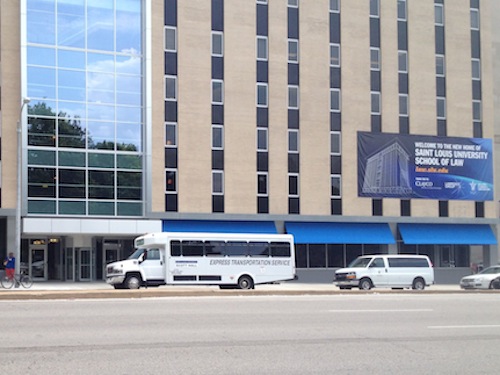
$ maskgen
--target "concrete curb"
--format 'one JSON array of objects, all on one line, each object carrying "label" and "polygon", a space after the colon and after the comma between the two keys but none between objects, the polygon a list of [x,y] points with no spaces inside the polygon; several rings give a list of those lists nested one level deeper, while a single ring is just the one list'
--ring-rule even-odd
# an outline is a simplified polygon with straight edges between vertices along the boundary
[{"label": "concrete curb", "polygon": [[30,290],[3,290],[0,294],[0,300],[50,300],[73,299],[133,299],[167,297],[201,297],[224,296],[228,297],[241,296],[286,296],[309,295],[362,295],[371,294],[375,295],[380,294],[418,294],[422,295],[437,294],[475,294],[479,293],[483,294],[500,293],[500,290],[460,290],[444,289],[436,290],[428,289],[423,291],[405,290],[377,289],[368,291],[350,290],[325,290],[305,289],[285,290],[281,289],[273,290],[227,290],[186,288],[164,289],[153,289],[128,290],[40,290],[36,291]]}]

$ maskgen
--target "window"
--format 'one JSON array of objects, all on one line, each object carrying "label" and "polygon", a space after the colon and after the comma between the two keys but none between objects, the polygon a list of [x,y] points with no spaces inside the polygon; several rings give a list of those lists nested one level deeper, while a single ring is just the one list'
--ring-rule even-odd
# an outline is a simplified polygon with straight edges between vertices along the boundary
[{"label": "window", "polygon": [[398,0],[397,3],[397,14],[398,20],[402,20],[405,21],[407,17],[407,13],[406,0]]},{"label": "window", "polygon": [[330,107],[331,111],[335,112],[339,112],[340,110],[341,103],[340,94],[340,90],[338,89],[330,89]]},{"label": "window", "polygon": [[473,100],[473,120],[476,121],[481,121],[482,116],[481,101],[479,101],[475,100],[474,102]]},{"label": "window", "polygon": [[294,39],[290,39],[289,41],[288,39],[288,62],[291,63],[298,63],[299,59],[299,44],[298,40]]},{"label": "window", "polygon": [[299,195],[299,186],[298,181],[299,177],[298,174],[289,174],[289,196],[296,197],[300,196]]},{"label": "window", "polygon": [[169,52],[175,52],[177,51],[177,47],[176,28],[174,27],[165,27],[165,50]]},{"label": "window", "polygon": [[224,181],[224,176],[223,171],[212,171],[212,194],[217,195],[223,195],[224,191],[223,189],[224,185],[223,183]]},{"label": "window", "polygon": [[166,170],[166,191],[171,193],[177,191],[176,178],[176,170],[171,170]]},{"label": "window", "polygon": [[444,25],[444,9],[443,4],[436,4],[434,5],[435,13],[435,25],[442,26]]},{"label": "window", "polygon": [[370,51],[370,66],[372,70],[380,70],[380,49],[378,48],[371,48]]},{"label": "window", "polygon": [[370,0],[370,16],[377,17],[379,17],[379,0]]},{"label": "window", "polygon": [[266,173],[258,173],[257,176],[257,195],[260,196],[267,196],[268,194],[268,174]]},{"label": "window", "polygon": [[480,24],[479,10],[477,9],[471,9],[470,13],[471,23],[471,29],[475,30],[479,30]]},{"label": "window", "polygon": [[165,79],[165,99],[168,100],[176,100],[177,98],[177,77],[175,76],[166,76]]},{"label": "window", "polygon": [[340,45],[338,44],[330,44],[330,66],[335,67],[340,67]]},{"label": "window", "polygon": [[479,59],[472,59],[472,79],[475,80],[480,80],[481,78],[481,64]]},{"label": "window", "polygon": [[223,144],[224,136],[224,129],[222,125],[212,125],[212,149],[223,149],[223,148],[224,142]]},{"label": "window", "polygon": [[408,116],[408,95],[400,94],[399,97],[399,115],[402,116]]},{"label": "window", "polygon": [[212,32],[212,44],[211,46],[212,56],[223,56],[224,47],[223,42],[223,33],[221,32]]},{"label": "window", "polygon": [[267,151],[268,149],[268,133],[267,128],[257,128],[257,150],[260,151]]},{"label": "window", "polygon": [[329,8],[330,12],[340,12],[340,0],[330,0],[329,4]]},{"label": "window", "polygon": [[380,99],[381,93],[379,92],[372,92],[371,95],[371,113],[374,114],[380,114]]},{"label": "window", "polygon": [[223,104],[223,81],[221,80],[212,80],[212,104]]},{"label": "window", "polygon": [[332,175],[331,178],[331,197],[333,198],[337,198],[341,197],[341,176],[337,175]]},{"label": "window", "polygon": [[334,155],[339,155],[341,151],[341,139],[340,132],[330,132],[330,138],[331,142],[330,149],[330,153]]},{"label": "window", "polygon": [[267,107],[268,105],[268,85],[264,83],[258,83],[257,86],[257,106],[262,107]]},{"label": "window", "polygon": [[288,152],[295,153],[299,152],[299,134],[298,130],[288,130]]},{"label": "window", "polygon": [[445,76],[445,57],[442,55],[436,55],[436,76]]},{"label": "window", "polygon": [[288,6],[293,7],[298,7],[299,3],[299,0],[288,0]]},{"label": "window", "polygon": [[257,60],[262,60],[267,61],[268,59],[268,37],[258,36],[257,39]]},{"label": "window", "polygon": [[437,100],[437,118],[440,119],[445,119],[446,117],[446,98],[440,97],[438,97]]},{"label": "window", "polygon": [[288,108],[296,109],[299,108],[299,90],[298,86],[288,86]]},{"label": "window", "polygon": [[177,128],[176,123],[166,123],[165,128],[165,143],[167,147],[173,147],[177,145],[176,138],[177,140]]},{"label": "window", "polygon": [[398,71],[401,73],[407,73],[408,71],[408,61],[407,55],[408,55],[407,51],[398,51]]}]

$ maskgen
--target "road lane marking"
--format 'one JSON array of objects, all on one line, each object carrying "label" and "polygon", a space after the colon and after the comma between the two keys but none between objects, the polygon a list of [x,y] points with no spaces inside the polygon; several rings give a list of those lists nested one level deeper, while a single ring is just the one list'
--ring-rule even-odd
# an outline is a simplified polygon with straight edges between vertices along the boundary
[{"label": "road lane marking", "polygon": [[467,329],[486,328],[500,328],[500,325],[451,325],[449,326],[428,326],[429,329]]},{"label": "road lane marking", "polygon": [[361,310],[362,309],[359,309],[355,310],[329,310],[329,312],[336,313],[363,313],[390,312],[432,312],[435,310],[431,309],[368,309],[370,310],[365,309]]}]

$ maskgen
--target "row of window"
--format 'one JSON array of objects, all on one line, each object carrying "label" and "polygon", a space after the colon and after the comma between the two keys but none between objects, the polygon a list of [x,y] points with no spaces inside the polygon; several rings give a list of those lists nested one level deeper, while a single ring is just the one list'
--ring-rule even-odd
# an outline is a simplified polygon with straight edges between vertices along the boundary
[{"label": "row of window", "polygon": [[189,241],[184,241],[172,240],[170,246],[171,256],[215,256],[228,257],[239,256],[262,257],[291,257],[291,245],[287,242],[262,242],[252,241],[248,242],[238,241],[197,241],[193,240]]}]

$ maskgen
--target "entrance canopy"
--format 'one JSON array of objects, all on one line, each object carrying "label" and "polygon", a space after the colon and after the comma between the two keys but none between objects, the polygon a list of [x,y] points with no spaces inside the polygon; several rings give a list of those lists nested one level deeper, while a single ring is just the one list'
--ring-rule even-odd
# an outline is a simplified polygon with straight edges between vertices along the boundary
[{"label": "entrance canopy", "polygon": [[273,221],[233,221],[211,220],[163,220],[163,232],[197,232],[220,233],[244,233],[267,234],[276,234],[277,231]]},{"label": "entrance canopy", "polygon": [[496,238],[490,226],[485,224],[478,225],[470,224],[399,224],[398,229],[405,244],[424,244],[469,245],[488,245],[497,244]]},{"label": "entrance canopy", "polygon": [[394,244],[395,241],[388,224],[384,223],[342,223],[320,222],[286,222],[286,232],[294,235],[295,243],[304,244]]}]

